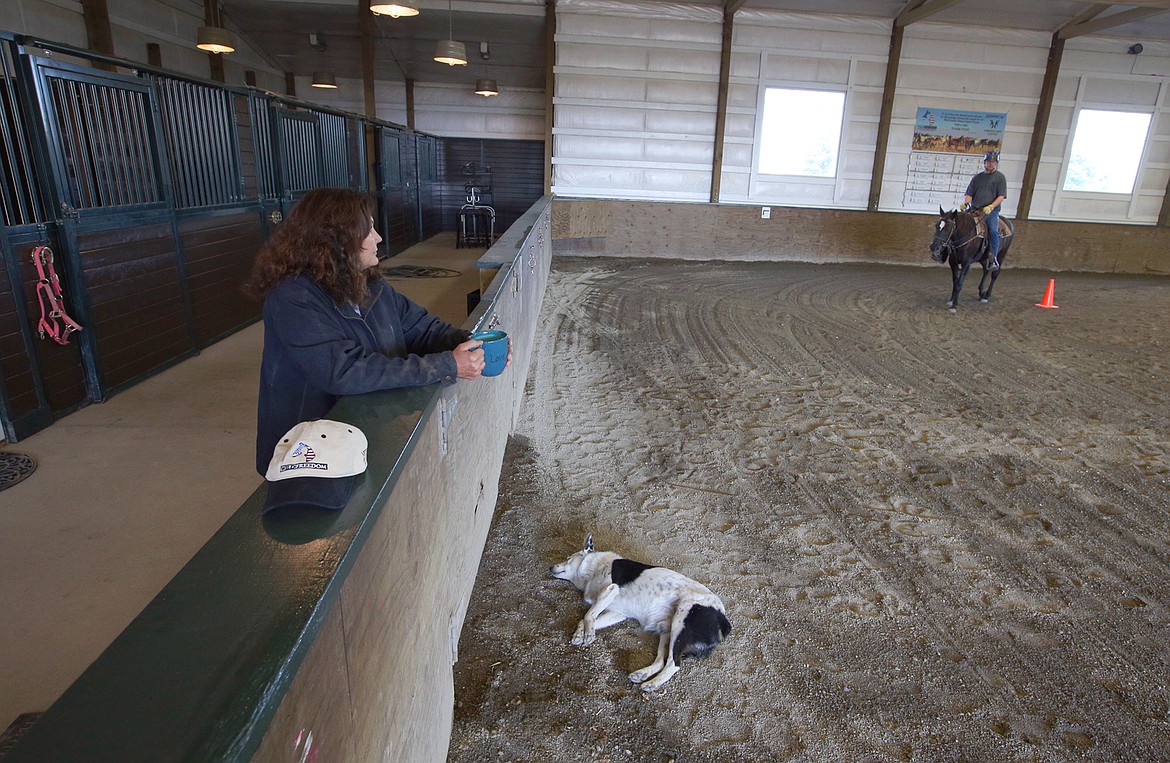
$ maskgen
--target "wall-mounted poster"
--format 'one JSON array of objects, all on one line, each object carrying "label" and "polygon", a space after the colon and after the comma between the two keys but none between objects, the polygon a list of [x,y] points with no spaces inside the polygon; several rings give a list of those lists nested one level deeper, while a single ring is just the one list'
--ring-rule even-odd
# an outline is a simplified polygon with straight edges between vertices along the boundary
[{"label": "wall-mounted poster", "polygon": [[979,112],[944,109],[919,108],[916,118],[903,203],[905,207],[933,210],[940,206],[947,210],[959,207],[970,178],[983,169],[982,157],[988,151],[1001,149],[1006,121],[1006,113]]}]

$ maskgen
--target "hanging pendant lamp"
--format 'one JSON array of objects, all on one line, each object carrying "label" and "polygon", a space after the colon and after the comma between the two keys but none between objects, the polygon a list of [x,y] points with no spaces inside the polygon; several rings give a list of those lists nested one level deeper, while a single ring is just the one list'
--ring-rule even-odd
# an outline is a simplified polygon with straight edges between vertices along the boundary
[{"label": "hanging pendant lamp", "polygon": [[499,94],[499,89],[494,79],[478,79],[476,84],[475,93],[487,97],[495,96]]},{"label": "hanging pendant lamp", "polygon": [[370,7],[371,12],[377,15],[386,15],[392,18],[410,17],[419,15],[420,11],[416,3],[412,0],[398,0],[394,2],[380,2],[372,3]]},{"label": "hanging pendant lamp", "polygon": [[225,54],[235,52],[235,43],[233,34],[229,30],[215,26],[200,26],[197,33],[197,48],[212,53]]},{"label": "hanging pendant lamp", "polygon": [[439,41],[436,46],[435,61],[453,66],[464,66],[468,63],[465,45],[461,42],[450,39],[454,36],[452,30],[453,26],[452,17],[451,0],[449,0],[449,39]]},{"label": "hanging pendant lamp", "polygon": [[312,87],[328,89],[336,89],[338,86],[335,77],[332,72],[322,71],[318,71],[313,73],[311,85]]},{"label": "hanging pendant lamp", "polygon": [[205,25],[198,28],[196,47],[210,53],[224,54],[234,52],[236,48],[236,44],[234,36],[228,29],[224,28],[221,9],[218,0],[204,0],[204,17]]}]

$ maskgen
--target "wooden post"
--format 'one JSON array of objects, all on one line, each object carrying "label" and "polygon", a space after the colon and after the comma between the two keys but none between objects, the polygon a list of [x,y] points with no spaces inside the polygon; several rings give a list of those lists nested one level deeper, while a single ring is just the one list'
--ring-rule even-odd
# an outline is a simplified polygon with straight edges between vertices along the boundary
[{"label": "wooden post", "polygon": [[223,55],[216,53],[208,53],[210,76],[211,80],[222,83],[226,82],[225,75],[225,69],[223,61]]},{"label": "wooden post", "polygon": [[[83,15],[87,38],[87,46],[92,50],[98,53],[110,56],[115,55],[108,9],[106,0],[81,0]],[[93,67],[108,71],[116,71],[116,66],[103,62],[93,62]]]},{"label": "wooden post", "polygon": [[553,176],[553,138],[554,116],[555,76],[554,70],[555,64],[556,0],[545,0],[545,49],[546,61],[545,84],[545,123],[546,129],[545,140],[544,195],[552,194]]},{"label": "wooden post", "polygon": [[725,6],[721,43],[720,80],[718,88],[716,121],[714,138],[712,172],[710,191],[710,203],[718,203],[720,199],[722,165],[723,161],[729,87],[730,65],[735,8]]},{"label": "wooden post", "polygon": [[1168,183],[1164,196],[1157,223],[1157,227],[1170,227],[1170,181]]},{"label": "wooden post", "polygon": [[163,66],[162,60],[161,47],[158,43],[147,43],[147,47],[148,63],[152,66],[159,67]]},{"label": "wooden post", "polygon": [[244,80],[246,85],[252,87],[257,87],[257,76],[255,70],[245,70],[244,75]]},{"label": "wooden post", "polygon": [[407,122],[408,129],[415,130],[415,125],[414,90],[415,81],[410,78],[405,79],[406,100]]},{"label": "wooden post", "polygon": [[285,71],[285,94],[294,97],[296,96],[296,86],[295,75],[290,71]]},{"label": "wooden post", "polygon": [[1016,208],[1016,219],[1021,220],[1029,220],[1031,203],[1033,198],[1045,138],[1051,113],[1057,81],[1059,74],[1065,41],[1058,34],[1054,34],[1049,52],[1046,70],[1041,90],[1022,181],[1020,198]]},{"label": "wooden post", "polygon": [[[358,0],[359,27],[361,31],[361,46],[363,81],[364,111],[367,120],[377,119],[375,67],[375,20],[370,8],[370,0]],[[366,146],[366,167],[368,188],[377,192],[379,182],[376,171],[376,128],[372,121],[365,121],[364,126],[364,135]]]},{"label": "wooden post", "polygon": [[874,160],[871,175],[871,184],[867,209],[872,212],[878,211],[880,200],[890,128],[903,40],[904,27],[896,21],[891,36],[881,108]]}]

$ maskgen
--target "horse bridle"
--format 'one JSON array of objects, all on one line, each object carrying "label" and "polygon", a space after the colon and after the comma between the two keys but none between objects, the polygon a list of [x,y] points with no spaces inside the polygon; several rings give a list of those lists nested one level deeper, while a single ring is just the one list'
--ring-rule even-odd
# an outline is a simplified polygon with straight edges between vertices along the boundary
[{"label": "horse bridle", "polygon": [[950,232],[940,245],[939,252],[939,256],[936,257],[932,251],[932,259],[938,262],[945,262],[949,254],[953,253],[956,249],[967,245],[979,237],[978,224],[974,227],[971,237],[957,244],[952,243],[951,240],[957,231],[957,226],[954,219],[949,220],[940,218],[940,224],[941,228],[950,228]]}]

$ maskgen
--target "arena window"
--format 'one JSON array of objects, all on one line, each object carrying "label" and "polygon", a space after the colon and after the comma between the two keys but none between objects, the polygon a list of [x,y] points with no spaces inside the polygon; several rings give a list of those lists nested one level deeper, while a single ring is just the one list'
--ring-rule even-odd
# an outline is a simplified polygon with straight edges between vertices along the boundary
[{"label": "arena window", "polygon": [[1077,192],[1129,194],[1133,192],[1147,140],[1151,117],[1150,113],[1081,109],[1076,118],[1070,154],[1063,190]]},{"label": "arena window", "polygon": [[844,113],[845,93],[841,91],[824,91],[768,87],[764,96],[759,145],[758,171],[762,174],[801,176],[832,178],[836,176],[840,138]]}]

